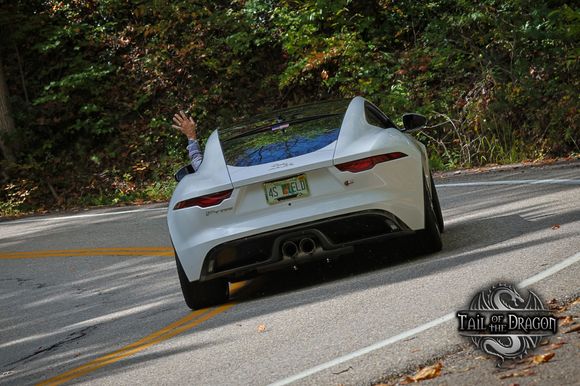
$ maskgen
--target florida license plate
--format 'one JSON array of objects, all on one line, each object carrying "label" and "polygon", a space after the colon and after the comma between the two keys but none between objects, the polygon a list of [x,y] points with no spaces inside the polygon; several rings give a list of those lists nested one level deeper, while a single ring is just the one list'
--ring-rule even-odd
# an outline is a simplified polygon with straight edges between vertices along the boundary
[{"label": "florida license plate", "polygon": [[298,198],[309,196],[309,188],[305,174],[296,176],[276,181],[264,183],[264,188],[267,201],[270,204],[275,204],[287,199]]}]

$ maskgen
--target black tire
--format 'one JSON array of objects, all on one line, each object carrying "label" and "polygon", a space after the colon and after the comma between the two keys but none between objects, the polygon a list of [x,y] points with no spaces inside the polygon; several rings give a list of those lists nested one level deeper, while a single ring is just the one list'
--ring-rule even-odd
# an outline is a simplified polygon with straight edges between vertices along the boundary
[{"label": "black tire", "polygon": [[437,219],[433,203],[433,199],[429,196],[426,182],[424,180],[424,203],[425,229],[421,230],[417,232],[417,239],[420,252],[426,254],[438,252],[442,249],[442,242]]},{"label": "black tire", "polygon": [[444,222],[441,208],[437,192],[432,176],[430,176],[430,180],[432,196],[432,200],[434,212],[437,220],[437,223],[440,233],[444,233]]},{"label": "black tire", "polygon": [[223,279],[218,279],[202,282],[198,281],[190,282],[185,273],[177,255],[175,253],[176,264],[180,283],[185,302],[189,308],[193,310],[207,307],[226,302],[229,297],[229,285],[227,280]]}]

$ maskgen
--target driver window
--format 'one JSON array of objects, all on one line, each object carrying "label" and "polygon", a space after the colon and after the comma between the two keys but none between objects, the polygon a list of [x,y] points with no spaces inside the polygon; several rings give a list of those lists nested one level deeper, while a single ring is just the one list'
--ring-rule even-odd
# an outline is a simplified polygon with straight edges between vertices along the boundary
[{"label": "driver window", "polygon": [[368,104],[365,104],[365,116],[368,123],[375,126],[386,129],[389,128],[395,128],[396,126],[385,117],[381,114],[372,106]]}]

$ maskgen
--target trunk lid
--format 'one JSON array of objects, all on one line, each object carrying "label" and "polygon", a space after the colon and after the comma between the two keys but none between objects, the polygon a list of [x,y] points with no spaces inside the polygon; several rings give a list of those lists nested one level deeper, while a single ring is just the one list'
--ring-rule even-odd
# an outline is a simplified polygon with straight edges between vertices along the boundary
[{"label": "trunk lid", "polygon": [[252,166],[236,166],[228,165],[227,169],[233,185],[236,188],[254,183],[276,180],[282,178],[303,173],[312,170],[325,167],[329,167],[333,165],[333,156],[336,145],[336,140],[330,144],[319,150],[306,154],[294,157]]}]

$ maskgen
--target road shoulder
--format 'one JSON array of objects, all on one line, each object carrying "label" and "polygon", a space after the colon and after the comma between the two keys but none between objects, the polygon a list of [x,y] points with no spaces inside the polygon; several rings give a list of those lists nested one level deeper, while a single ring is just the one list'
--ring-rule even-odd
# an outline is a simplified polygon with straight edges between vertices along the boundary
[{"label": "road shoulder", "polygon": [[522,360],[507,361],[498,368],[496,358],[487,355],[476,349],[470,342],[466,342],[460,351],[437,358],[433,358],[421,366],[406,372],[390,375],[375,382],[373,386],[396,385],[404,385],[420,381],[425,385],[474,385],[479,384],[512,385],[531,385],[542,384],[577,385],[580,378],[580,369],[578,362],[580,347],[580,293],[559,300],[553,299],[547,303],[559,321],[559,329],[557,334],[550,338],[543,340],[537,348]]}]

